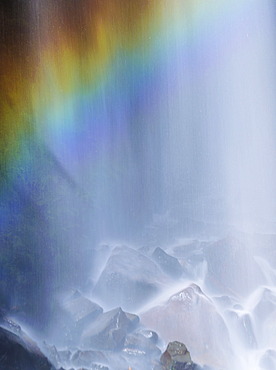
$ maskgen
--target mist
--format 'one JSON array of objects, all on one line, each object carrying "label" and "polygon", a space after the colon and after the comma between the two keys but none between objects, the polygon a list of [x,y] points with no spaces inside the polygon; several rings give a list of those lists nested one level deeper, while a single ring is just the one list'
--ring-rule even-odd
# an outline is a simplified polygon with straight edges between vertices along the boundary
[{"label": "mist", "polygon": [[[101,350],[106,358],[98,362],[112,369],[154,369],[156,359],[170,341],[184,342],[191,354],[191,359],[203,369],[272,369],[276,366],[275,303],[276,256],[275,251],[276,234],[275,171],[276,166],[275,85],[275,6],[272,0],[231,1],[217,0],[207,3],[201,0],[189,1],[88,1],[18,0],[0,4],[1,76],[1,144],[1,218],[0,305],[1,317],[10,318],[35,339],[55,367],[86,366],[73,361],[75,351]],[[99,342],[100,331],[91,317],[79,325],[80,307],[90,307],[91,301],[101,326],[112,314],[130,322],[125,330],[133,330],[133,320],[125,312],[139,316],[141,330],[153,330],[160,336],[155,348],[142,359],[130,357],[128,337],[107,347]],[[50,345],[73,352],[66,361],[49,350]]]}]

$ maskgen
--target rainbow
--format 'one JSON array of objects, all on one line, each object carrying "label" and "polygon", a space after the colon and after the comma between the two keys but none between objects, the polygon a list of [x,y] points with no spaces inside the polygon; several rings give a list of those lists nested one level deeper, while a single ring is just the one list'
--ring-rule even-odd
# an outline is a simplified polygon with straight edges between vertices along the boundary
[{"label": "rainbow", "polygon": [[[119,145],[123,145],[130,125],[139,125],[143,118],[143,112],[157,110],[162,101],[162,92],[159,85],[160,81],[169,76],[162,76],[164,60],[169,60],[170,48],[177,47],[183,52],[189,53],[195,38],[211,37],[213,24],[220,25],[220,17],[228,11],[232,15],[240,9],[235,0],[231,6],[228,1],[221,0],[207,3],[203,0],[133,0],[129,1],[121,0],[51,0],[40,2],[32,1],[15,12],[3,7],[1,11],[6,19],[2,26],[5,30],[3,47],[1,51],[0,102],[1,122],[0,145],[2,182],[1,191],[1,199],[8,204],[10,185],[35,175],[32,170],[33,159],[30,143],[34,141],[38,145],[45,145],[56,157],[61,164],[73,177],[79,167],[95,163],[101,154],[101,148],[106,148],[113,139],[112,132],[116,131],[120,137]],[[179,44],[175,44],[175,34],[179,34]],[[17,212],[15,204],[9,212]]]}]

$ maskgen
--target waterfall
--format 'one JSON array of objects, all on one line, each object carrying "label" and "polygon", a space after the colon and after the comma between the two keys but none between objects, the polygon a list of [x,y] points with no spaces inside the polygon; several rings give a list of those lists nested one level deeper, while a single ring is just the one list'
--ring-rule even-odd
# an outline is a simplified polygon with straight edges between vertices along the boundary
[{"label": "waterfall", "polygon": [[[141,292],[141,302],[127,302],[124,291],[114,294],[113,300],[125,310],[132,309],[141,315],[143,324],[152,326],[166,342],[180,339],[186,342],[195,362],[216,369],[272,369],[276,362],[275,290],[276,264],[274,244],[276,240],[275,170],[276,166],[275,85],[275,3],[271,0],[213,0],[209,2],[201,0],[131,0],[92,0],[52,0],[26,1],[15,0],[0,6],[2,24],[0,36],[3,46],[1,52],[1,133],[1,226],[0,231],[3,259],[1,263],[0,306],[9,312],[20,322],[54,341],[57,316],[53,307],[58,297],[75,288],[102,305],[104,310],[114,308],[108,297],[112,292],[105,285],[105,275],[119,257],[129,259],[130,268],[136,269],[140,258],[149,258],[151,262],[140,267],[145,275],[158,263],[158,247],[177,260],[182,269],[178,279],[164,278],[160,271],[149,279],[152,290]],[[186,336],[181,334],[169,315],[176,306],[176,316],[191,317]],[[192,301],[193,313],[179,303],[188,298]],[[153,319],[153,314],[164,318],[164,323]]]}]

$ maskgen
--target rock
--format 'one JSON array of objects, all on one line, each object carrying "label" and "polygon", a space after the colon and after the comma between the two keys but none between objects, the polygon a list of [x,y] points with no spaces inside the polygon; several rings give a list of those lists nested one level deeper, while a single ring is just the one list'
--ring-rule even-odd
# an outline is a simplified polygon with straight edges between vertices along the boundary
[{"label": "rock", "polygon": [[223,310],[230,309],[236,304],[236,301],[233,300],[232,297],[222,295],[222,296],[213,297],[214,301],[216,301],[216,302]]},{"label": "rock", "polygon": [[[105,366],[97,364],[93,364],[88,368],[90,369],[86,368],[78,368],[77,370],[109,370],[109,368]],[[71,370],[75,370],[76,369],[69,369]]]},{"label": "rock", "polygon": [[96,321],[91,323],[83,333],[82,340],[85,346],[91,347],[95,349],[110,350],[117,350],[122,348],[124,344],[127,333],[134,329],[137,324],[138,324],[139,320],[138,316],[125,313],[121,308],[116,308],[99,316]]},{"label": "rock", "polygon": [[97,316],[103,312],[103,309],[97,304],[91,301],[87,298],[83,296],[78,292],[75,292],[73,296],[68,300],[64,302],[62,306],[64,310],[70,317],[76,326],[83,327],[88,324],[92,320],[94,320]]},{"label": "rock", "polygon": [[52,346],[48,344],[45,342],[43,342],[44,347],[43,349],[48,358],[55,367],[57,367],[57,368],[63,364],[62,360],[61,362],[60,359],[59,354],[55,346],[53,344]]},{"label": "rock", "polygon": [[186,242],[172,247],[172,254],[177,257],[180,258],[184,258],[188,260],[189,258],[193,258],[193,256],[198,256],[201,254],[202,250],[202,242],[198,240],[190,239],[189,238]]},{"label": "rock", "polygon": [[6,328],[9,331],[13,332],[15,334],[20,335],[22,332],[20,325],[19,325],[11,319],[8,317],[4,317],[1,323],[2,327]]},{"label": "rock", "polygon": [[157,344],[158,340],[158,334],[155,332],[151,330],[145,329],[141,329],[137,331],[139,332],[137,333],[139,333],[145,337],[147,339],[151,341],[151,343],[156,344]]},{"label": "rock", "polygon": [[166,350],[162,355],[160,361],[163,366],[168,367],[168,365],[172,365],[177,362],[182,363],[190,363],[192,362],[190,354],[186,347],[183,343],[176,341],[169,343]]},{"label": "rock", "polygon": [[59,361],[62,363],[68,363],[70,361],[72,354],[73,353],[69,350],[60,350],[58,351]]},{"label": "rock", "polygon": [[177,258],[183,269],[185,276],[190,276],[191,279],[196,279],[202,274],[202,270],[204,270],[204,265],[206,264],[204,252],[204,246],[208,243],[201,241],[195,240],[188,243],[189,244],[179,245],[175,246],[170,249],[173,256]]},{"label": "rock", "polygon": [[276,368],[276,351],[269,349],[271,350],[267,350],[261,358],[259,364],[261,369],[264,370],[271,370]]},{"label": "rock", "polygon": [[[86,368],[76,368],[78,369],[70,368],[69,370],[109,370],[109,368],[103,365],[95,364],[90,364],[92,365],[88,368],[90,369]],[[60,368],[59,370],[65,370],[64,368]]]},{"label": "rock", "polygon": [[254,315],[258,320],[261,323],[272,313],[274,312],[276,304],[276,293],[267,287],[262,287],[258,289],[260,290],[259,294],[259,298],[254,308]]},{"label": "rock", "polygon": [[[158,358],[158,354],[154,355],[156,356],[146,354],[145,352],[137,349],[133,349],[127,348],[129,349],[124,349],[122,353],[123,353],[126,360],[127,366],[128,367],[124,367],[126,369],[153,369],[156,362]],[[122,367],[120,367],[116,366],[116,370],[120,370],[123,368]]]},{"label": "rock", "polygon": [[20,336],[0,327],[0,369],[10,370],[14,370],[18,369],[23,370],[54,370],[54,367],[42,353],[33,341],[24,334],[22,332]]},{"label": "rock", "polygon": [[143,334],[135,332],[137,333],[128,334],[125,340],[124,347],[124,352],[135,350],[139,351],[147,355],[151,355],[152,356],[157,355],[161,352],[157,346],[153,343],[152,342],[151,338],[146,338]]},{"label": "rock", "polygon": [[169,343],[166,350],[162,355],[159,362],[159,365],[155,366],[155,370],[198,370],[201,368],[194,363],[191,358],[190,354],[186,347],[183,343],[176,341]]},{"label": "rock", "polygon": [[105,355],[100,351],[95,351],[91,350],[83,351],[77,350],[73,355],[71,359],[71,361],[74,366],[85,366],[90,367],[95,363],[107,364],[109,362],[108,361]]},{"label": "rock", "polygon": [[131,330],[135,328],[139,323],[140,321],[139,316],[137,316],[137,315],[126,312],[124,312],[126,316],[129,321],[129,329]]},{"label": "rock", "polygon": [[[129,358],[121,351],[106,351],[105,354],[108,360],[108,364],[110,364],[110,369],[115,370],[119,370],[126,369],[126,370],[131,366],[130,363]],[[142,368],[140,367],[142,370],[143,368],[142,366]]]},{"label": "rock", "polygon": [[182,276],[183,271],[182,267],[177,258],[173,257],[168,254],[162,249],[158,247],[157,247],[154,251],[152,255],[153,260],[157,263],[164,272],[174,278],[178,278]]},{"label": "rock", "polygon": [[161,290],[161,288],[168,284],[168,278],[152,260],[135,250],[128,247],[116,247],[108,260],[105,267],[98,280],[94,289],[94,293],[98,297],[107,305],[111,307],[115,305],[121,306],[125,309],[130,310],[136,309],[144,304]]},{"label": "rock", "polygon": [[55,325],[52,330],[52,338],[59,346],[68,345],[78,345],[83,330],[103,312],[103,309],[97,304],[82,295],[80,292],[76,291],[72,296],[58,303],[54,311],[54,315],[55,319],[51,320],[56,324]]},{"label": "rock", "polygon": [[235,332],[240,334],[239,335],[237,340],[241,341],[240,342],[240,344],[249,348],[255,349],[257,346],[257,344],[254,332],[252,321],[250,314],[247,313],[240,310],[229,310],[227,313],[229,318],[231,321],[231,325]]},{"label": "rock", "polygon": [[216,308],[212,302],[201,290],[197,285],[193,284],[180,291],[173,295],[164,303],[163,302],[156,306],[141,314],[141,323],[145,326],[150,327],[157,331],[163,340],[167,342],[177,340],[187,345],[196,363],[207,364],[214,367],[223,368],[224,365],[230,363],[230,359],[232,355],[231,346],[227,329],[221,316],[216,310]]}]

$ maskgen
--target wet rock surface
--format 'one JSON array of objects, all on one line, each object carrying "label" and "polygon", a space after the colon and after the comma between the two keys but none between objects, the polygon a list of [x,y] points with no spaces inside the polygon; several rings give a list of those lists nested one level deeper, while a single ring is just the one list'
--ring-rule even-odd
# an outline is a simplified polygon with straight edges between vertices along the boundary
[{"label": "wet rock surface", "polygon": [[140,351],[140,353],[143,353],[147,355],[155,355],[160,353],[160,349],[153,343],[152,343],[151,339],[146,338],[143,334],[139,333],[132,333],[127,336],[124,343],[124,348],[122,349],[126,352],[130,353],[133,351]]},{"label": "wet rock surface", "polygon": [[63,303],[63,307],[62,307],[64,311],[74,322],[76,326],[83,327],[88,324],[92,320],[93,320],[99,315],[103,312],[103,309],[97,304],[91,301],[87,297],[82,296],[80,292],[76,291],[72,297]]},{"label": "wet rock surface", "polygon": [[[77,290],[55,303],[55,324],[52,336],[54,345],[45,344],[43,349],[53,369],[83,369],[123,370],[184,369],[189,370],[198,369],[192,360],[184,344],[177,342],[171,343],[163,355],[159,347],[163,348],[164,344],[163,340],[188,339],[193,342],[198,337],[198,333],[189,332],[185,334],[185,338],[178,337],[178,330],[186,332],[194,323],[192,311],[198,316],[201,311],[206,313],[206,309],[210,303],[199,287],[192,285],[171,296],[167,304],[167,311],[152,311],[142,314],[143,321],[141,325],[139,316],[120,307],[105,310],[99,304],[88,298],[92,296],[100,298],[105,301],[105,309],[117,301],[129,305],[139,306],[138,301],[145,303],[151,299],[169,283],[183,275],[183,270],[177,258],[171,256],[159,247],[146,256],[131,248],[125,247],[115,247],[98,279],[94,291],[86,295]],[[160,323],[159,319],[165,323],[169,321],[172,325],[171,336],[166,336]],[[11,320],[5,319],[5,323],[15,332],[21,333],[21,327]],[[157,333],[161,334],[161,341]]]},{"label": "wet rock surface", "polygon": [[236,329],[240,334],[240,335],[239,339],[241,343],[249,348],[255,348],[257,347],[257,343],[254,332],[253,328],[252,319],[249,314],[241,312],[232,310],[228,313],[229,318],[231,321],[231,323]]},{"label": "wet rock surface", "polygon": [[117,308],[99,316],[96,321],[92,323],[87,327],[83,333],[82,337],[82,341],[85,346],[94,348],[98,349],[111,350],[117,350],[122,348],[126,337],[127,333],[134,329],[139,322],[138,316],[125,313],[121,308]]},{"label": "wet rock surface", "polygon": [[81,294],[79,291],[75,291],[73,294],[66,298],[62,301],[56,303],[54,312],[55,320],[54,319],[55,325],[53,329],[52,328],[54,338],[56,343],[60,345],[62,344],[67,345],[78,345],[80,342],[80,338],[84,329],[100,315],[103,311],[102,307],[97,304]]},{"label": "wet rock surface", "polygon": [[73,355],[71,359],[71,363],[76,367],[84,366],[89,367],[93,366],[96,364],[94,363],[106,364],[108,361],[106,357],[103,352],[90,350],[85,351],[77,350]]},{"label": "wet rock surface", "polygon": [[138,334],[140,334],[150,341],[151,343],[156,344],[157,344],[158,340],[158,334],[155,332],[151,330],[145,329],[140,329],[139,331],[138,329]]},{"label": "wet rock surface", "polygon": [[162,355],[160,359],[159,364],[155,366],[155,370],[198,370],[201,368],[197,364],[193,363],[189,352],[184,344],[178,341],[174,341],[169,343],[165,351]]},{"label": "wet rock surface", "polygon": [[[112,310],[99,314],[96,319],[92,318],[90,323],[86,325],[79,341],[78,346],[69,347],[65,349],[59,349],[52,345],[45,344],[44,348],[45,352],[57,369],[107,369],[119,370],[132,368],[132,370],[153,369],[154,365],[160,356],[161,352],[157,345],[158,343],[158,337],[157,333],[140,325],[140,320],[138,316],[124,311],[119,307]],[[75,322],[72,317],[72,322]]]},{"label": "wet rock surface", "polygon": [[49,361],[42,353],[34,342],[24,334],[17,335],[4,328],[0,327],[0,369],[11,370],[55,370],[53,366]]},{"label": "wet rock surface", "polygon": [[[82,292],[76,290],[59,295],[59,300],[53,302],[54,319],[51,335],[47,340],[50,344],[45,344],[41,349],[44,354],[39,351],[36,345],[26,337],[18,324],[7,316],[6,310],[0,310],[0,325],[24,344],[20,349],[18,357],[25,361],[30,361],[29,354],[24,359],[20,351],[37,354],[41,362],[41,369],[78,370],[100,369],[105,370],[208,370],[221,370],[225,364],[229,363],[227,370],[233,370],[233,354],[228,332],[229,325],[239,334],[234,345],[254,351],[260,343],[266,348],[273,348],[275,337],[275,288],[266,286],[260,287],[252,296],[252,310],[249,314],[246,306],[231,289],[231,275],[228,280],[223,278],[227,264],[227,252],[223,259],[223,266],[216,266],[217,261],[216,252],[222,243],[192,241],[192,247],[186,244],[169,247],[164,250],[159,247],[152,247],[144,254],[127,247],[113,247],[108,249],[105,266],[94,277],[96,284],[85,286]],[[221,294],[219,281],[217,290],[211,296],[207,286],[215,273],[215,268],[220,272],[222,280],[228,283],[232,294]],[[261,369],[269,370],[275,363],[275,352],[270,350],[262,352],[257,360]],[[38,368],[27,362],[27,367],[17,367],[20,363],[13,362],[2,369],[29,370]],[[256,335],[256,317],[262,320],[262,326],[265,330],[262,343]],[[204,278],[204,293],[199,286],[191,282],[195,276]],[[116,302],[120,302],[124,305],[113,308]],[[137,307],[133,310],[127,310],[126,306]],[[0,362],[7,359],[0,357]]]},{"label": "wet rock surface", "polygon": [[[167,301],[148,310],[141,315],[141,320],[142,324],[158,332],[162,339],[168,342],[178,340],[186,344],[193,355],[195,363],[206,363],[219,368],[220,364],[227,360],[227,354],[231,351],[231,347],[227,329],[222,318],[218,313],[213,304],[197,285],[192,284],[186,288],[169,297]],[[215,340],[219,334],[220,341]],[[200,327],[200,334],[198,331]]]},{"label": "wet rock surface", "polygon": [[177,258],[174,257],[168,254],[162,249],[158,247],[157,247],[152,254],[153,259],[165,273],[169,275],[174,278],[178,278],[182,276],[183,271],[182,267]]},{"label": "wet rock surface", "polygon": [[172,364],[176,362],[183,363],[190,363],[191,361],[191,357],[186,347],[183,343],[176,341],[174,342],[170,342],[167,347],[166,351],[162,354],[161,359],[160,361],[162,365],[167,366],[167,364]]},{"label": "wet rock surface", "polygon": [[168,282],[168,278],[161,270],[158,265],[154,263],[151,259],[131,248],[127,247],[116,247],[109,258],[95,286],[94,293],[103,303],[112,307],[116,306],[120,306],[124,309],[131,310],[136,309],[141,306],[155,296]]}]

